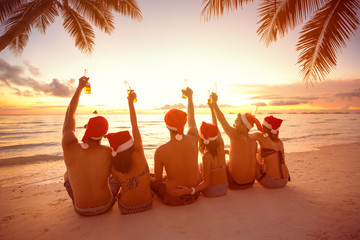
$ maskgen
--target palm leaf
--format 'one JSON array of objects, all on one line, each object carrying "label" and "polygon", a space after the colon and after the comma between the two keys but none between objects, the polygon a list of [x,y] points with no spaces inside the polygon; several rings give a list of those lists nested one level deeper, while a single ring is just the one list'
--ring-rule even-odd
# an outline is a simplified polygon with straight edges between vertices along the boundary
[{"label": "palm leaf", "polygon": [[[16,10],[12,17],[9,18],[4,24],[5,33],[0,37],[0,51],[11,44],[11,49],[15,54],[19,54],[23,50],[27,43],[26,36],[28,37],[31,31],[30,30],[37,18],[47,11],[52,8],[53,1],[39,0],[35,0],[23,5]],[[17,45],[21,48],[16,49]]]},{"label": "palm leaf", "polygon": [[310,21],[303,27],[297,46],[297,51],[301,51],[297,63],[301,65],[302,68],[300,72],[303,77],[306,84],[324,80],[325,76],[330,72],[331,68],[335,67],[337,63],[337,54],[346,46],[346,42],[352,34],[353,36],[359,24],[359,20],[356,15],[356,11],[360,9],[360,4],[359,0],[332,0],[322,7]]},{"label": "palm leaf", "polygon": [[260,20],[261,25],[258,29],[256,34],[261,35],[261,39],[267,47],[271,43],[277,40],[277,37],[284,37],[288,33],[289,29],[293,29],[304,21],[314,10],[319,9],[326,0],[285,0],[281,1],[277,0],[262,0],[258,9]]},{"label": "palm leaf", "polygon": [[136,0],[120,0],[118,6],[119,7],[115,10],[125,16],[130,16],[130,18],[136,20],[140,21],[143,19],[141,11],[137,4]]},{"label": "palm leaf", "polygon": [[140,21],[143,19],[141,10],[139,8],[136,0],[103,0],[100,2],[104,3],[107,7],[111,8],[117,12],[125,16],[130,16],[131,19],[134,19]]},{"label": "palm leaf", "polygon": [[91,26],[84,18],[71,8],[68,6],[62,6],[62,15],[64,20],[63,25],[71,37],[75,38],[75,46],[79,48],[81,52],[89,54],[92,52],[94,44],[95,35],[93,30]]},{"label": "palm leaf", "polygon": [[83,16],[87,17],[93,24],[101,30],[108,34],[110,34],[115,28],[114,24],[113,19],[114,18],[109,8],[108,8],[102,3],[98,1],[78,0],[76,1],[72,0],[71,2],[73,3],[74,7],[77,11],[79,13]]},{"label": "palm leaf", "polygon": [[238,9],[238,6],[242,8],[243,4],[254,1],[252,0],[203,0],[203,4],[204,6],[202,10],[201,15],[206,21],[210,20],[213,16],[216,17],[222,16],[225,8],[228,12],[230,10],[234,10]]},{"label": "palm leaf", "polygon": [[10,18],[17,9],[27,1],[21,0],[0,0],[0,23],[3,23],[6,19]]},{"label": "palm leaf", "polygon": [[10,50],[16,55],[20,55],[22,53],[28,42],[31,31],[31,28],[29,27],[22,33],[17,36],[9,45]]},{"label": "palm leaf", "polygon": [[34,21],[34,25],[41,33],[45,34],[46,28],[55,21],[55,17],[58,16],[58,12],[56,6],[56,4],[52,4],[54,5],[50,5],[50,7],[45,11]]}]

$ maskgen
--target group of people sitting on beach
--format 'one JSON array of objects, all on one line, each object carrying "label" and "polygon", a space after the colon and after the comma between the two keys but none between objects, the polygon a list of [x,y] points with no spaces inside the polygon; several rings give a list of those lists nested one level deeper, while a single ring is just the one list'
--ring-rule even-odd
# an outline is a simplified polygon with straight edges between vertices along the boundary
[{"label": "group of people sitting on beach", "polygon": [[[238,115],[233,126],[229,124],[217,104],[217,94],[212,94],[208,104],[211,111],[212,123],[203,122],[198,130],[195,120],[193,100],[193,91],[189,88],[182,90],[188,99],[187,112],[176,109],[172,109],[165,114],[165,123],[170,133],[170,140],[156,149],[154,157],[154,174],[150,173],[144,152],[141,135],[137,123],[137,118],[134,106],[135,92],[129,92],[128,99],[132,136],[128,130],[108,134],[108,122],[103,116],[97,116],[89,119],[84,136],[80,143],[75,135],[75,115],[81,93],[89,79],[85,77],[81,77],[77,88],[67,110],[64,122],[62,144],[67,171],[64,176],[64,185],[73,202],[76,213],[86,216],[101,214],[112,208],[116,201],[122,214],[130,214],[145,211],[152,208],[154,193],[165,205],[176,206],[193,203],[201,195],[208,197],[216,197],[226,195],[228,189],[247,189],[254,184],[255,178],[262,186],[270,188],[279,188],[285,186],[290,179],[289,172],[284,161],[284,149],[282,141],[278,138],[279,130],[282,120],[271,116],[266,116],[262,125],[253,115],[247,113]],[[230,140],[230,151],[224,150],[224,143],[217,125],[218,120]],[[102,138],[108,138],[110,147],[101,145]],[[250,130],[255,124],[259,132],[249,134]],[[198,165],[198,150],[202,155],[202,164]],[[188,122],[188,131],[184,135],[184,127]],[[225,154],[229,154],[229,161],[225,161]],[[258,143],[260,147],[258,152]]]}]

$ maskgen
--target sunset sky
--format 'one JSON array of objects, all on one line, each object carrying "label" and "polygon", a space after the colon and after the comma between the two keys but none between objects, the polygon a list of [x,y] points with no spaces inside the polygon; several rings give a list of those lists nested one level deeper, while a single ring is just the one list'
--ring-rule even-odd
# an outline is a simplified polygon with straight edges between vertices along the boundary
[{"label": "sunset sky", "polygon": [[116,29],[110,36],[96,29],[95,47],[93,53],[89,56],[83,54],[74,46],[74,41],[63,28],[61,16],[43,35],[33,30],[28,43],[22,55],[14,56],[7,48],[0,53],[0,114],[19,114],[64,113],[76,86],[86,67],[88,70],[93,93],[89,95],[81,94],[79,113],[90,113],[95,109],[103,113],[120,112],[127,108],[126,90],[123,82],[127,80],[138,95],[136,109],[140,112],[156,111],[161,112],[170,107],[187,103],[181,97],[181,89],[184,84],[184,79],[188,79],[188,86],[194,90],[194,104],[202,111],[202,105],[206,104],[208,92],[217,83],[219,102],[223,108],[227,107],[228,111],[248,111],[253,109],[255,104],[260,105],[260,111],[339,111],[360,109],[360,34],[358,30],[346,47],[338,56],[338,64],[325,81],[306,87],[299,73],[301,67],[296,64],[298,56],[296,49],[299,28],[292,31],[284,38],[272,44],[267,49],[256,34],[259,19],[256,12],[257,2],[247,4],[244,9],[226,13],[223,17],[206,22],[201,18],[202,0],[185,0],[181,1],[169,0],[154,0],[150,1],[138,1],[144,20],[139,22],[117,14],[115,24]]}]

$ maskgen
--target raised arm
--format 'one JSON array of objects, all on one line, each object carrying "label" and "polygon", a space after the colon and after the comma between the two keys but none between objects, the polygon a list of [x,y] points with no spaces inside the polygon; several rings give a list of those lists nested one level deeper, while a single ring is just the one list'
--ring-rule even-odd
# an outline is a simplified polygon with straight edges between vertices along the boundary
[{"label": "raised arm", "polygon": [[62,135],[63,133],[62,142],[62,146],[63,148],[68,146],[73,143],[78,143],[78,141],[75,135],[75,115],[78,105],[82,89],[84,88],[89,79],[83,76],[79,79],[79,83],[77,88],[71,100],[66,113],[63,128]]},{"label": "raised arm", "polygon": [[232,127],[229,124],[226,119],[224,115],[219,108],[217,102],[217,96],[215,93],[213,97],[212,96],[213,101],[214,109],[216,116],[218,120],[222,126],[222,127],[226,133],[229,137],[235,133],[233,132],[237,131]]},{"label": "raised arm", "polygon": [[134,105],[134,99],[136,99],[136,95],[135,92],[131,92],[128,96],[128,101],[130,117],[130,121],[132,126],[132,132],[134,140],[134,148],[140,150],[142,150],[143,149],[141,136],[138,126],[137,122],[137,118]]},{"label": "raised arm", "polygon": [[183,94],[184,94],[187,96],[188,100],[187,115],[188,113],[188,125],[189,129],[187,133],[187,135],[191,135],[197,138],[198,140],[198,132],[196,124],[195,117],[193,101],[193,90],[188,87],[184,90],[182,90]]},{"label": "raised arm", "polygon": [[[218,100],[217,99],[217,97],[216,93],[212,93],[211,97],[212,101],[208,101],[208,105],[210,109],[212,118],[212,123],[217,126],[218,126],[217,121],[217,120],[214,107],[215,107],[215,103],[214,99]],[[222,137],[220,131],[220,130],[219,128],[218,139],[221,143],[223,145],[224,145]]]}]

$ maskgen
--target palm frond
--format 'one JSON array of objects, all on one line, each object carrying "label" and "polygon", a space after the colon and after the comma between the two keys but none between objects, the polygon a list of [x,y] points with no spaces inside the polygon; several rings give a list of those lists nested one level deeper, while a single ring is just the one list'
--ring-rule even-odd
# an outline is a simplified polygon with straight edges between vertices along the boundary
[{"label": "palm frond", "polygon": [[62,14],[64,20],[63,25],[65,29],[75,40],[75,46],[79,48],[81,52],[89,54],[92,52],[94,44],[95,35],[93,30],[91,26],[84,18],[71,8],[68,6],[63,6],[61,10]]},{"label": "palm frond", "polygon": [[136,0],[119,0],[118,3],[117,7],[115,9],[116,11],[125,16],[130,16],[130,18],[136,20],[140,21],[143,19],[141,10],[139,8]]},{"label": "palm frond", "polygon": [[202,10],[201,15],[206,21],[208,21],[213,17],[219,17],[223,15],[224,9],[228,11],[231,10],[235,10],[239,8],[240,7],[242,8],[244,4],[248,4],[246,3],[251,2],[254,0],[203,0],[202,6],[203,4],[204,6]]},{"label": "palm frond", "polygon": [[20,34],[14,39],[13,39],[9,45],[10,50],[16,55],[20,55],[22,53],[28,42],[31,31],[31,29],[29,26],[24,32]]},{"label": "palm frond", "polygon": [[55,4],[51,5],[50,5],[48,9],[41,14],[34,22],[34,26],[42,33],[45,34],[46,28],[55,21],[55,17],[59,15],[58,14],[57,5]]},{"label": "palm frond", "polygon": [[6,19],[10,18],[17,9],[27,1],[23,0],[0,0],[0,23],[3,23]]},{"label": "palm frond", "polygon": [[[6,47],[12,43],[19,35],[19,39],[25,39],[25,35],[30,34],[29,28],[33,27],[33,24],[39,16],[48,11],[53,5],[53,1],[39,0],[35,0],[23,5],[16,10],[12,17],[9,18],[4,24],[4,34],[0,38],[0,52]],[[26,45],[27,41],[20,40],[18,41],[23,43],[23,47],[20,49],[14,51],[14,53],[19,54]],[[19,44],[12,44],[13,51],[17,46],[22,46]],[[24,37],[20,35],[24,34]]]},{"label": "palm frond", "polygon": [[81,1],[73,1],[71,2],[78,3],[74,5],[74,7],[77,11],[79,13],[83,16],[87,17],[93,24],[101,30],[108,34],[110,34],[115,28],[114,24],[113,19],[114,18],[110,10],[103,3],[95,1],[79,0]]},{"label": "palm frond", "polygon": [[125,16],[130,16],[130,18],[136,20],[140,21],[143,19],[141,10],[140,9],[138,5],[136,0],[101,0],[99,1],[109,8]]},{"label": "palm frond", "polygon": [[261,39],[265,44],[267,46],[273,42],[277,40],[278,37],[283,37],[287,34],[290,29],[293,29],[300,24],[314,11],[322,6],[327,0],[262,0],[258,9],[260,20],[261,26],[257,29],[257,34],[261,35]]},{"label": "palm frond", "polygon": [[359,23],[356,13],[360,8],[360,0],[332,0],[323,6],[310,21],[306,23],[301,32],[299,40],[297,44],[297,49],[300,53],[297,64],[301,64],[302,68],[300,72],[306,84],[324,80],[326,75],[330,72],[331,68],[335,67],[337,63],[337,55],[346,45],[346,41],[350,39],[350,35],[354,35]]}]

